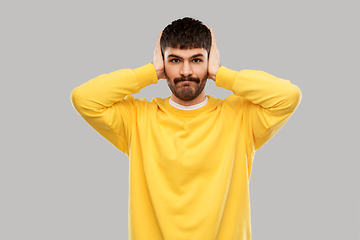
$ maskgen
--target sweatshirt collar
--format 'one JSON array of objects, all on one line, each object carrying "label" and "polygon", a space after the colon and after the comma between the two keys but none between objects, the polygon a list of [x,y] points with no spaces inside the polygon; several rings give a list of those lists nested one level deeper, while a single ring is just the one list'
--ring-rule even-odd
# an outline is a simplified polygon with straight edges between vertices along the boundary
[{"label": "sweatshirt collar", "polygon": [[169,99],[169,104],[175,108],[179,109],[180,110],[189,111],[198,109],[206,105],[208,101],[208,97],[206,96],[204,101],[203,101],[200,103],[194,105],[188,106],[186,106],[179,104],[175,102],[170,98]]},{"label": "sweatshirt collar", "polygon": [[160,108],[164,108],[164,110],[169,112],[180,117],[187,118],[191,118],[196,116],[202,113],[207,111],[211,111],[212,108],[215,107],[215,99],[212,97],[207,95],[208,100],[206,104],[205,105],[194,110],[182,110],[172,106],[169,101],[170,97],[163,99],[158,99],[162,101],[160,102],[159,100],[158,104]]}]

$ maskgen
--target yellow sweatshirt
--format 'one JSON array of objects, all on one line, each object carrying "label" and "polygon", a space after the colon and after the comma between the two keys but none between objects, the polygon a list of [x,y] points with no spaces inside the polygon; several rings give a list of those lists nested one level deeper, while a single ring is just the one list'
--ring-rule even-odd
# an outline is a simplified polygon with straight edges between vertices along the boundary
[{"label": "yellow sweatshirt", "polygon": [[129,238],[133,240],[247,240],[251,240],[249,186],[250,174],[255,150],[259,148],[279,130],[295,110],[301,99],[301,93],[298,87],[285,80],[277,78],[265,72],[252,70],[233,71],[223,66],[219,68],[216,78],[216,85],[235,92],[224,100],[210,97],[207,104],[199,109],[188,111],[176,109],[169,104],[169,99],[154,98],[150,103],[144,99],[135,99],[130,95],[138,92],[147,85],[158,83],[157,75],[152,63],[136,69],[125,69],[101,75],[74,89],[72,93],[72,102],[79,114],[99,133],[128,156],[130,161],[129,216]]}]

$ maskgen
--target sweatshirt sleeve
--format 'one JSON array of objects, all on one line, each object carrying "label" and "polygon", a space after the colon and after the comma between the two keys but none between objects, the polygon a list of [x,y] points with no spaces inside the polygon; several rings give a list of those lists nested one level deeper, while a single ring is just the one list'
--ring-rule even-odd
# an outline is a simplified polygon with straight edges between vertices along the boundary
[{"label": "sweatshirt sleeve", "polygon": [[134,107],[134,98],[130,95],[138,92],[144,87],[148,85],[157,83],[158,80],[155,68],[150,63],[146,65],[135,69],[126,69],[118,70],[108,74],[103,74],[89,81],[74,89],[71,94],[71,100],[73,105],[76,110],[84,119],[90,125],[100,134],[109,141],[116,147],[123,152],[128,154],[128,144],[131,134],[131,125],[133,121],[135,112]]},{"label": "sweatshirt sleeve", "polygon": [[252,70],[248,70],[234,71],[222,66],[219,69],[216,76],[216,85],[232,91],[236,95],[244,98],[248,100],[252,103],[246,111],[250,116],[251,121],[250,126],[252,129],[255,146],[255,149],[259,149],[263,145],[273,136],[276,134],[294,112],[301,100],[301,92],[299,88],[288,80],[281,79],[262,71]]}]

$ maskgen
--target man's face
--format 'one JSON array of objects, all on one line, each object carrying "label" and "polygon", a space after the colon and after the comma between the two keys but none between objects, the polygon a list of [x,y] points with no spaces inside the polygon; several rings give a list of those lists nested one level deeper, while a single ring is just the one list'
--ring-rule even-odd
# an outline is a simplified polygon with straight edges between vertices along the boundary
[{"label": "man's face", "polygon": [[194,99],[199,96],[202,92],[205,86],[207,79],[208,74],[207,73],[208,63],[207,52],[204,48],[184,49],[166,47],[164,54],[164,60],[165,72],[168,84],[173,94],[179,99],[183,101],[190,101]]}]

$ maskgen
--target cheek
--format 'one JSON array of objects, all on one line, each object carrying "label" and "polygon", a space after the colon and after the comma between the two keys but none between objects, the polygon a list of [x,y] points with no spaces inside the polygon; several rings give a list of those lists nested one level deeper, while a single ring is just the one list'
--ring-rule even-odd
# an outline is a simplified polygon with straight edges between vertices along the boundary
[{"label": "cheek", "polygon": [[174,77],[178,77],[179,70],[178,72],[178,70],[175,66],[166,64],[165,65],[164,67],[166,75],[170,78],[173,79]]},{"label": "cheek", "polygon": [[201,65],[203,66],[199,66],[196,68],[196,72],[197,76],[201,78],[205,76],[206,75],[208,70],[207,65]]}]

